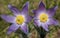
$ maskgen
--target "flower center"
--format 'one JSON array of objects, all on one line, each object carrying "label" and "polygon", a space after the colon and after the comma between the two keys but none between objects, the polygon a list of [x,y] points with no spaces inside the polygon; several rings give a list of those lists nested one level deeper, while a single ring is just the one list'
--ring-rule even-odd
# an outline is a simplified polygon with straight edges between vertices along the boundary
[{"label": "flower center", "polygon": [[44,13],[41,13],[39,16],[39,20],[44,23],[48,20],[48,15]]},{"label": "flower center", "polygon": [[23,24],[25,20],[24,16],[20,15],[17,15],[16,18],[16,23],[19,24]]}]

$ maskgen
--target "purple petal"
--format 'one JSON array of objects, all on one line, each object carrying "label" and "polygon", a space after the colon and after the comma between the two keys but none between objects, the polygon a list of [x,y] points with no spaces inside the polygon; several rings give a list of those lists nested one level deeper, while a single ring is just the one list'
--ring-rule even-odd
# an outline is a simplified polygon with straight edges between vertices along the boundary
[{"label": "purple petal", "polygon": [[15,7],[9,4],[8,7],[13,13],[15,15],[20,13],[20,10],[19,10]]},{"label": "purple petal", "polygon": [[14,16],[2,15],[1,14],[1,18],[8,22],[13,23],[14,23],[15,16],[14,18]]},{"label": "purple petal", "polygon": [[37,9],[44,10],[45,8],[45,6],[42,1],[39,5],[39,8]]},{"label": "purple petal", "polygon": [[46,11],[45,6],[42,2],[39,4],[39,8],[35,10],[32,10],[32,11],[35,15],[41,13],[41,12],[45,12]]},{"label": "purple petal", "polygon": [[48,25],[46,24],[42,24],[43,29],[46,29],[44,30],[49,31],[48,29]]},{"label": "purple petal", "polygon": [[24,25],[22,25],[20,29],[26,34],[28,34],[28,27],[25,23]]},{"label": "purple petal", "polygon": [[43,13],[44,12],[45,14],[46,10],[42,10],[36,9],[37,10],[32,10],[32,11],[35,15],[38,14]]},{"label": "purple petal", "polygon": [[25,19],[26,17],[26,22],[29,23],[32,19],[34,17],[30,16],[26,16]]},{"label": "purple petal", "polygon": [[34,20],[34,22],[35,26],[40,27],[41,25],[41,24],[39,20]]},{"label": "purple petal", "polygon": [[36,11],[37,10],[32,10],[32,14],[33,12],[35,15]]},{"label": "purple petal", "polygon": [[14,30],[14,33],[19,27],[20,26],[16,24],[12,24],[8,29],[7,34],[11,34]]},{"label": "purple petal", "polygon": [[49,25],[58,25],[58,21],[54,19],[51,18],[49,22],[48,21]]},{"label": "purple petal", "polygon": [[38,9],[34,10],[31,11],[35,14],[41,13],[40,12],[42,11]]},{"label": "purple petal", "polygon": [[58,7],[59,6],[55,6],[55,7],[49,9],[48,12],[50,16],[54,16],[55,13]]},{"label": "purple petal", "polygon": [[32,11],[34,14],[34,16],[37,16],[42,13],[46,13],[46,10],[42,10],[36,9],[38,10],[32,10]]},{"label": "purple petal", "polygon": [[23,7],[22,12],[24,14],[28,14],[28,12],[29,2],[26,2]]}]

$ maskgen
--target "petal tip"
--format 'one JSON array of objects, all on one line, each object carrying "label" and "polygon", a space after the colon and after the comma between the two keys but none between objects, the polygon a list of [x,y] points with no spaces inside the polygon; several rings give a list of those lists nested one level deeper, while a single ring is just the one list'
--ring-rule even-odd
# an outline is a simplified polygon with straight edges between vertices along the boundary
[{"label": "petal tip", "polygon": [[35,13],[35,10],[32,10],[32,13]]},{"label": "petal tip", "polygon": [[43,2],[40,2],[38,8],[38,9],[43,10],[45,10],[45,6]]},{"label": "petal tip", "polygon": [[11,33],[11,31],[8,31],[7,34],[10,35]]},{"label": "petal tip", "polygon": [[6,15],[0,15],[1,18],[4,19]]},{"label": "petal tip", "polygon": [[27,1],[26,4],[29,5],[29,1]]},{"label": "petal tip", "polygon": [[23,7],[25,7],[29,6],[29,2],[26,2]]},{"label": "petal tip", "polygon": [[23,6],[22,12],[26,13],[25,12],[27,13],[29,8],[29,2],[26,2]]},{"label": "petal tip", "polygon": [[9,3],[8,8],[11,8],[11,4],[10,5]]},{"label": "petal tip", "polygon": [[54,10],[55,8],[55,11],[58,7],[59,6],[55,6]]},{"label": "petal tip", "polygon": [[45,7],[44,3],[41,1],[39,5],[39,7]]}]

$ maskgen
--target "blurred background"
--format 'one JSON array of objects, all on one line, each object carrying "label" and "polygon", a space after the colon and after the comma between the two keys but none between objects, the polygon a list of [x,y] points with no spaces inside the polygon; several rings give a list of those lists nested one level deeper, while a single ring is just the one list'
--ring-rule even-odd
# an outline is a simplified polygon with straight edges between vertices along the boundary
[{"label": "blurred background", "polygon": [[[0,14],[5,14],[12,15],[12,12],[8,9],[7,5],[9,4],[13,4],[11,5],[16,6],[20,11],[22,8],[22,7],[24,4],[25,3],[28,1],[29,1],[30,5],[29,6],[29,14],[33,16],[33,13],[31,11],[34,9],[38,8],[38,6],[41,1],[45,4],[46,8],[47,9],[48,9],[56,5],[58,5],[58,9],[57,9],[56,13],[53,18],[54,18],[59,21],[60,24],[60,0],[4,0],[0,0]],[[22,38],[22,35],[20,34],[16,31],[16,33],[14,32],[10,35],[8,35],[6,34],[7,30],[11,24],[5,21],[0,17],[0,38]],[[50,27],[49,25],[49,28],[50,32],[48,33],[47,34],[45,38],[60,38],[60,25],[56,26],[51,25]],[[29,32],[30,32],[28,35],[29,38],[39,38],[39,35],[34,27],[33,23],[32,22],[28,24],[29,28]],[[19,32],[19,29],[18,30]]]}]

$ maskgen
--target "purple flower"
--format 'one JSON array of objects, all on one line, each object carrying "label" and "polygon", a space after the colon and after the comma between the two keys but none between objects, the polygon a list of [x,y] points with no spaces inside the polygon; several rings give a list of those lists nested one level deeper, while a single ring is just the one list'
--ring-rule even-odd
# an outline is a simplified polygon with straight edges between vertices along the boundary
[{"label": "purple flower", "polygon": [[34,25],[40,27],[40,26],[47,31],[49,31],[48,28],[49,25],[58,25],[58,21],[53,18],[54,15],[56,11],[57,7],[57,6],[54,7],[47,10],[46,11],[45,5],[41,2],[39,5],[38,9],[34,10],[33,9],[34,16],[33,20],[34,18]]},{"label": "purple flower", "polygon": [[14,16],[2,15],[1,14],[2,19],[3,19],[8,22],[11,23],[13,24],[8,28],[7,34],[9,34],[14,31],[14,32],[19,28],[26,34],[28,34],[28,29],[27,22],[28,24],[31,20],[31,16],[28,15],[28,10],[29,2],[25,3],[27,4],[24,4],[22,11],[19,10],[15,7],[9,4],[8,7],[12,12],[13,12]]}]

